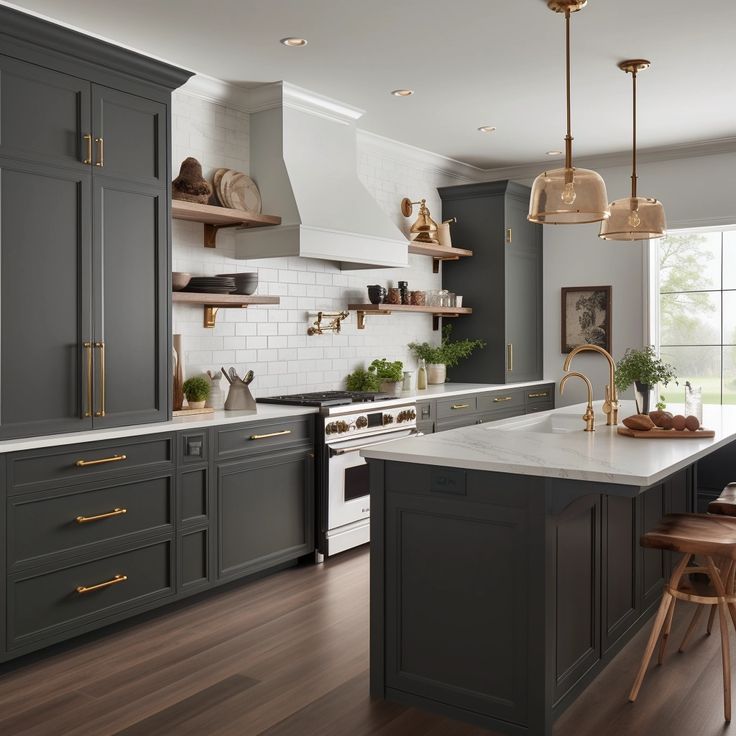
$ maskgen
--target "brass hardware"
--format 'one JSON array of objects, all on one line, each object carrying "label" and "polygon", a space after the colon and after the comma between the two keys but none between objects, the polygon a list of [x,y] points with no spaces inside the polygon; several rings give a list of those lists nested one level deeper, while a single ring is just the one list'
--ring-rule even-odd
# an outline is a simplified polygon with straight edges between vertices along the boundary
[{"label": "brass hardware", "polygon": [[531,399],[534,398],[539,398],[546,397],[550,394],[546,391],[542,392],[529,393],[527,397]]},{"label": "brass hardware", "polygon": [[513,344],[510,342],[507,346],[507,371],[512,373],[513,369]]},{"label": "brass hardware", "polygon": [[507,228],[506,231],[506,243],[508,244],[512,244],[512,228]]},{"label": "brass hardware", "polygon": [[592,403],[592,385],[588,377],[581,373],[576,371],[571,371],[564,375],[560,382],[560,394],[564,394],[564,386],[568,379],[572,377],[577,377],[585,382],[587,389],[587,405],[585,413],[582,418],[585,422],[585,432],[591,432],[595,431],[595,418]]},{"label": "brass hardware", "polygon": [[504,402],[512,400],[513,396],[506,396],[502,397],[497,397],[493,399],[494,403],[497,403]]},{"label": "brass hardware", "polygon": [[124,454],[117,454],[113,456],[105,458],[93,460],[77,460],[75,464],[76,467],[85,467],[116,462],[125,461],[128,457]]},{"label": "brass hardware", "polygon": [[93,397],[93,384],[92,380],[93,366],[93,362],[92,343],[86,340],[83,344],[83,348],[86,352],[86,406],[82,417],[92,417]]},{"label": "brass hardware", "polygon": [[252,440],[257,440],[269,438],[291,434],[292,430],[288,429],[279,431],[265,434],[261,434],[251,435],[249,439]]},{"label": "brass hardware", "polygon": [[437,223],[431,218],[429,209],[426,206],[426,198],[415,202],[406,197],[401,200],[401,212],[406,217],[411,216],[413,209],[413,205],[419,204],[419,213],[416,221],[411,225],[410,232],[412,236],[410,240],[420,243],[428,243],[439,244]]},{"label": "brass hardware", "polygon": [[471,406],[470,405],[466,403],[464,404],[455,404],[451,405],[451,409],[453,410],[457,410],[469,408]]},{"label": "brass hardware", "polygon": [[83,594],[102,589],[127,581],[128,579],[127,575],[116,574],[112,579],[96,584],[89,586],[77,586],[75,591],[79,594]]},{"label": "brass hardware", "polygon": [[586,6],[588,0],[547,0],[548,7],[555,12],[561,13],[572,12],[576,12]]},{"label": "brass hardware", "polygon": [[[339,334],[341,330],[341,322],[349,316],[349,311],[333,312],[323,312],[321,311],[317,313],[317,320],[307,329],[307,334],[311,336],[316,335],[320,335],[330,331]],[[322,320],[326,317],[332,317],[328,325],[322,325]]]},{"label": "brass hardware", "polygon": [[576,347],[568,354],[563,365],[563,370],[568,371],[571,364],[572,360],[578,353],[588,351],[599,353],[605,357],[609,364],[609,383],[606,387],[603,411],[607,416],[607,426],[616,426],[618,423],[618,416],[619,404],[617,390],[615,380],[615,361],[608,351],[596,345],[589,344],[585,344]]},{"label": "brass hardware", "polygon": [[75,520],[78,524],[80,524],[97,521],[122,515],[127,514],[127,509],[123,508],[116,508],[112,511],[92,516],[77,516]]},{"label": "brass hardware", "polygon": [[83,160],[82,163],[86,165],[92,165],[92,137],[90,133],[83,135],[83,140],[87,142],[86,152],[86,156]]},{"label": "brass hardware", "polygon": [[211,306],[207,305],[204,309],[204,328],[214,328],[216,323],[216,319],[219,309],[218,307]]},{"label": "brass hardware", "polygon": [[94,348],[99,349],[100,361],[100,406],[99,410],[95,412],[95,416],[100,417],[105,417],[105,409],[106,397],[105,398],[106,385],[105,347],[104,342],[94,342]]},{"label": "brass hardware", "polygon": [[96,163],[95,161],[95,166],[100,167],[104,167],[104,140],[102,137],[98,137],[94,139],[97,144],[98,152],[98,159]]}]

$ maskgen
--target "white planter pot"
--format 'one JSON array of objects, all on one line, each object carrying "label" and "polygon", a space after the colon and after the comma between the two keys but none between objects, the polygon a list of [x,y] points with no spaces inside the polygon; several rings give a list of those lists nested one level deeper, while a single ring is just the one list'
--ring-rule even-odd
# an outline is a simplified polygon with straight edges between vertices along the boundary
[{"label": "white planter pot", "polygon": [[402,382],[396,382],[382,381],[380,385],[380,391],[392,395],[400,395],[402,387]]},{"label": "white planter pot", "polygon": [[427,364],[427,380],[428,384],[443,384],[446,380],[446,364]]},{"label": "white planter pot", "polygon": [[200,409],[205,407],[205,405],[206,401],[202,400],[204,401],[199,401],[195,402],[191,401],[187,401],[188,408],[193,409]]}]

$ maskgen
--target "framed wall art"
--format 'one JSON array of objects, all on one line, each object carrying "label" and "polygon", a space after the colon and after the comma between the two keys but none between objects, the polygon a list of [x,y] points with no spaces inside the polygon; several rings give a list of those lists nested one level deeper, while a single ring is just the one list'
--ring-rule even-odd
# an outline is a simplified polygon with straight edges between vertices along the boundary
[{"label": "framed wall art", "polygon": [[568,353],[578,346],[584,344],[597,345],[611,353],[612,286],[593,286],[591,287],[562,287],[561,292],[561,353]]}]

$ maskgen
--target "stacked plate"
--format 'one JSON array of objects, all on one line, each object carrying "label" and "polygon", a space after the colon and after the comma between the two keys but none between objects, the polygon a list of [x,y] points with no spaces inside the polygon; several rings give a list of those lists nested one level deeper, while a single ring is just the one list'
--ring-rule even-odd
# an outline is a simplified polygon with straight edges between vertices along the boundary
[{"label": "stacked plate", "polygon": [[215,171],[213,178],[213,188],[221,205],[229,208],[243,210],[255,214],[261,214],[262,206],[260,193],[254,181],[244,173],[230,169],[222,168]]},{"label": "stacked plate", "polygon": [[202,293],[225,294],[234,292],[236,288],[235,279],[230,277],[215,276],[217,277],[192,277],[188,284],[184,290],[188,292]]},{"label": "stacked plate", "polygon": [[234,293],[242,295],[251,295],[255,293],[258,285],[258,274],[255,272],[243,272],[241,273],[221,274],[218,276],[233,278],[235,282],[235,291]]}]

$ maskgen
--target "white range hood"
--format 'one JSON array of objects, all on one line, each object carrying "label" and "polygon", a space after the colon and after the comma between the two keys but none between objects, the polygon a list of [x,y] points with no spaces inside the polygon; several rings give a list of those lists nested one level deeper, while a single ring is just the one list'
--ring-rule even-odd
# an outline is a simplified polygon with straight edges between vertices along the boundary
[{"label": "white range hood", "polygon": [[362,115],[362,111],[287,83],[280,82],[253,88],[250,92],[250,174],[260,188],[264,212],[281,215],[282,225],[241,231],[236,240],[235,256],[242,259],[295,256],[340,262],[342,269],[389,267],[404,267],[408,265],[408,241],[358,179],[356,121]]}]

